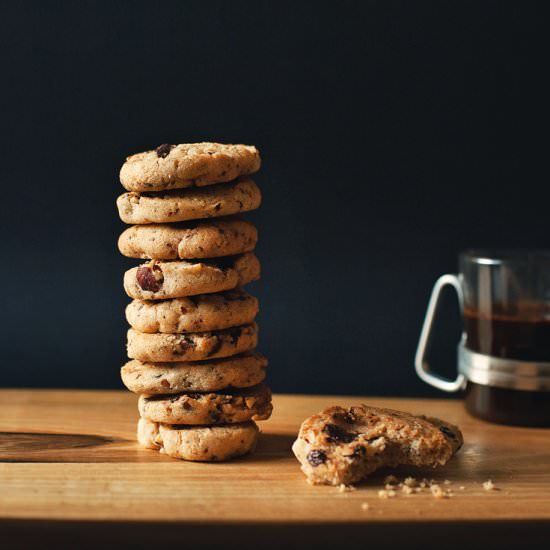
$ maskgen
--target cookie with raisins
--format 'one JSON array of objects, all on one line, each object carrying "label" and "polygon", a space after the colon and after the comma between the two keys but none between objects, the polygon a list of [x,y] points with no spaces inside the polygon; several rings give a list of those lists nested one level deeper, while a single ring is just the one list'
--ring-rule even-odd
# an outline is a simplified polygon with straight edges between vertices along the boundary
[{"label": "cookie with raisins", "polygon": [[455,426],[441,420],[389,409],[361,405],[348,408],[334,406],[305,420],[300,429],[298,437],[293,446],[293,451],[300,462],[303,471],[311,483],[336,485],[356,483],[381,467],[395,467],[399,465],[426,466],[436,467],[444,465],[462,446],[463,440],[460,430]]},{"label": "cookie with raisins", "polygon": [[204,186],[233,180],[239,176],[251,174],[259,170],[261,163],[260,155],[256,147],[250,145],[204,142],[189,144],[163,144],[155,149],[132,155],[127,158],[120,171],[120,181],[127,190],[141,192]]}]

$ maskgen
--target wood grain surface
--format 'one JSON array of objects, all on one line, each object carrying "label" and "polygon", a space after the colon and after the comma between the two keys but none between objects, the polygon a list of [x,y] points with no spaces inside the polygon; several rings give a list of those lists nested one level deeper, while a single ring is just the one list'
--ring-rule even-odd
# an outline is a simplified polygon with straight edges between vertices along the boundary
[{"label": "wood grain surface", "polygon": [[[257,451],[251,456],[221,464],[181,462],[138,447],[134,437],[137,419],[136,398],[127,392],[90,391],[2,390],[0,416],[0,519],[7,533],[20,533],[22,527],[32,523],[35,533],[56,525],[74,525],[80,521],[93,525],[124,525],[129,521],[137,530],[156,521],[169,526],[157,536],[188,526],[205,525],[241,528],[286,526],[288,533],[301,524],[321,532],[328,527],[348,526],[351,533],[373,532],[390,524],[403,526],[402,534],[413,526],[466,525],[479,530],[483,522],[511,541],[510,526],[524,538],[521,525],[528,526],[527,535],[550,525],[550,434],[549,430],[505,427],[477,421],[466,414],[460,401],[285,395],[275,395],[273,419],[260,424],[263,432]],[[290,449],[302,419],[332,404],[352,405],[362,402],[437,416],[461,426],[466,442],[461,452],[442,470],[397,469],[396,475],[451,480],[454,497],[436,500],[429,492],[407,496],[401,494],[386,500],[377,497],[387,471],[373,476],[353,491],[341,492],[335,487],[314,487],[307,484]],[[485,491],[481,483],[492,478],[497,490]]]}]

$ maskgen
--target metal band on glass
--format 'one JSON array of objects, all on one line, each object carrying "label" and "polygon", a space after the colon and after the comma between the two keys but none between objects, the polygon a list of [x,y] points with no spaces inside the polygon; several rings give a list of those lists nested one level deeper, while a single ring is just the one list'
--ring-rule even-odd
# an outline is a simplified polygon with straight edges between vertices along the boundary
[{"label": "metal band on glass", "polygon": [[467,379],[477,384],[512,389],[528,391],[550,391],[550,362],[535,362],[501,358],[473,352],[460,343],[458,347],[458,371]]}]

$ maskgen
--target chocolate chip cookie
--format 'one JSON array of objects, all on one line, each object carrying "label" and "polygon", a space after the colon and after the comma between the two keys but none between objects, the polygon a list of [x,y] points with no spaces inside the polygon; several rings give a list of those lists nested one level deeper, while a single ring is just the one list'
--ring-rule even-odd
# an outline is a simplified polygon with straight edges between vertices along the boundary
[{"label": "chocolate chip cookie", "polygon": [[139,443],[146,448],[159,450],[171,457],[192,461],[211,461],[215,462],[228,460],[251,452],[256,446],[259,430],[256,424],[252,421],[236,424],[209,426],[168,425],[155,423],[141,418],[138,423],[137,438]]},{"label": "chocolate chip cookie", "polygon": [[230,386],[235,388],[250,387],[259,384],[264,380],[266,375],[267,359],[258,352],[249,352],[243,354],[226,358],[194,362],[176,362],[168,363],[131,361],[122,367],[121,372],[123,382],[129,390],[135,393],[148,395],[171,394],[186,392],[214,392]]},{"label": "chocolate chip cookie", "polygon": [[119,251],[125,256],[134,258],[164,260],[210,258],[235,255],[252,251],[256,245],[258,237],[257,231],[252,223],[237,219],[222,219],[202,222],[190,222],[179,224],[163,224],[135,225],[125,230],[120,236],[118,242]]},{"label": "chocolate chip cookie", "polygon": [[130,328],[127,334],[127,352],[129,358],[152,362],[195,361],[232,356],[253,349],[257,344],[257,324],[250,324],[217,331],[179,334],[157,333],[159,334],[142,333]]},{"label": "chocolate chip cookie", "polygon": [[253,146],[203,142],[203,143],[173,145],[169,144],[163,144],[153,150],[135,154],[127,158],[120,171],[120,181],[127,190],[141,192],[201,186],[230,181],[241,175],[251,174],[259,170],[261,162],[258,150]]},{"label": "chocolate chip cookie", "polygon": [[169,396],[140,396],[138,406],[141,417],[153,422],[158,422],[168,424],[217,424],[245,422],[251,420],[264,420],[270,417],[272,409],[271,400],[271,390],[262,383],[254,387],[241,389],[227,389],[214,393],[186,393]]},{"label": "chocolate chip cookie", "polygon": [[256,184],[250,178],[243,178],[231,183],[217,185],[206,188],[181,190],[162,193],[149,193],[141,194],[132,192],[121,195],[117,200],[117,206],[120,218],[124,222],[130,224],[166,223],[220,217],[250,211],[259,207],[261,202],[261,193]]},{"label": "chocolate chip cookie", "polygon": [[198,294],[219,292],[232,289],[258,279],[260,275],[260,264],[255,255],[251,253],[208,261],[153,261],[131,269],[124,274],[124,287],[126,292],[131,298],[145,300],[155,300],[190,296]]},{"label": "chocolate chip cookie", "polygon": [[155,301],[134,300],[126,307],[126,319],[133,328],[141,332],[150,333],[175,333],[200,332],[223,329],[246,324],[253,322],[258,312],[258,300],[254,297],[241,290],[237,289],[216,294],[207,294],[169,300]]},{"label": "chocolate chip cookie", "polygon": [[298,438],[293,445],[294,453],[302,465],[302,470],[312,484],[354,484],[381,467],[394,467],[400,465],[428,466],[435,467],[443,465],[459,450],[463,442],[462,434],[457,427],[440,420],[393,410],[362,405],[348,408],[332,407],[305,420],[300,429]]}]

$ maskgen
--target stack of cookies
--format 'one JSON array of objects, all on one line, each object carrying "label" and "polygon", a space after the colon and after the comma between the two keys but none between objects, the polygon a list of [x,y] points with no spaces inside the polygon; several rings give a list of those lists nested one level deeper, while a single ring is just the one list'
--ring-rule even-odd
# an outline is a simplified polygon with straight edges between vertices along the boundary
[{"label": "stack of cookies", "polygon": [[257,241],[257,231],[253,224],[240,218],[240,213],[257,209],[261,201],[260,190],[248,176],[260,168],[260,155],[254,146],[201,143],[160,146],[156,149],[128,157],[120,172],[120,180],[127,191],[117,199],[120,218],[132,226],[124,231],[118,241],[119,250],[125,256],[148,260],[124,273],[124,289],[133,300],[125,311],[130,326],[127,349],[130,360],[121,370],[122,380],[129,390],[139,394],[138,440],[144,447],[160,450],[175,458],[205,461],[221,461],[250,452],[255,446],[259,431],[254,421],[269,418],[272,409],[270,389],[264,384],[267,360],[256,351],[258,328],[254,321],[258,308],[258,300],[241,288],[260,277],[260,264],[253,252]]}]

